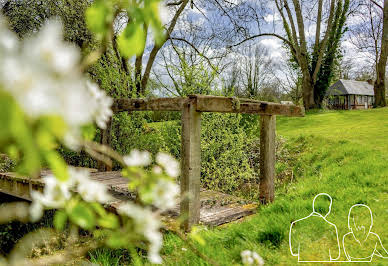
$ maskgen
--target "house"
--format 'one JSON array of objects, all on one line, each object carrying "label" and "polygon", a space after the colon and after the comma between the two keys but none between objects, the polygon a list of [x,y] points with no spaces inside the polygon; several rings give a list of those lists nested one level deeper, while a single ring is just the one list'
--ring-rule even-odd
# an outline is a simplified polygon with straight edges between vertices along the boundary
[{"label": "house", "polygon": [[369,82],[349,80],[340,79],[329,88],[326,94],[329,109],[367,109],[372,107],[374,103],[374,92],[373,85]]}]

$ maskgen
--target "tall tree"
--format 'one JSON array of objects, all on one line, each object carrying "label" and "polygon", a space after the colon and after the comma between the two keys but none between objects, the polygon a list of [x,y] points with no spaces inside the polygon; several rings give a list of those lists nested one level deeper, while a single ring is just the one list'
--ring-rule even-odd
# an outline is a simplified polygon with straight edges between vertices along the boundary
[{"label": "tall tree", "polygon": [[373,65],[373,71],[376,75],[377,66],[381,49],[382,32],[383,22],[383,13],[381,8],[380,10],[380,5],[375,5],[372,1],[368,0],[357,0],[358,4],[358,8],[351,16],[352,21],[354,21],[349,28],[350,37],[349,40],[358,52],[371,54],[372,56],[366,58],[367,64]]},{"label": "tall tree", "polygon": [[[320,108],[326,93],[326,92],[330,85],[334,76],[335,72],[336,65],[340,63],[341,54],[340,47],[340,40],[343,35],[344,31],[343,29],[345,24],[346,18],[346,14],[348,7],[342,7],[342,1],[339,1],[334,18],[333,23],[333,29],[330,33],[328,39],[327,46],[324,52],[324,58],[323,56],[321,67],[318,71],[318,75],[316,81],[314,85],[314,96],[316,105]],[[312,63],[313,67],[317,64],[317,56],[314,50],[314,55]]]},{"label": "tall tree", "polygon": [[[238,45],[244,42],[258,37],[269,36],[276,37],[283,41],[290,51],[294,60],[300,68],[302,75],[303,101],[306,109],[319,107],[321,103],[321,97],[315,97],[317,90],[321,95],[324,92],[318,91],[321,87],[316,87],[322,65],[325,62],[328,50],[337,50],[338,47],[330,47],[334,45],[330,41],[330,37],[334,35],[339,31],[342,35],[344,25],[338,22],[346,19],[346,15],[349,7],[349,0],[329,0],[331,1],[318,0],[314,2],[297,0],[275,0],[275,4],[285,33],[285,37],[275,32],[269,32],[261,33],[251,36],[236,44]],[[314,16],[315,24],[315,40],[310,49],[306,34],[306,18],[307,14],[303,14],[303,4],[310,4],[314,8],[308,8],[309,11],[316,10],[316,15]],[[336,19],[336,14],[341,14],[340,18]],[[322,25],[324,20],[326,20],[326,25]],[[325,13],[329,13],[325,18]],[[327,6],[327,12],[324,11]]]},{"label": "tall tree", "polygon": [[[374,85],[375,101],[375,106],[382,107],[386,106],[386,98],[385,77],[387,61],[388,53],[388,0],[384,0],[383,15],[383,31],[381,43],[381,50],[379,59],[377,65],[376,69],[377,71],[377,75],[376,80]],[[375,4],[377,3],[373,1]]]}]

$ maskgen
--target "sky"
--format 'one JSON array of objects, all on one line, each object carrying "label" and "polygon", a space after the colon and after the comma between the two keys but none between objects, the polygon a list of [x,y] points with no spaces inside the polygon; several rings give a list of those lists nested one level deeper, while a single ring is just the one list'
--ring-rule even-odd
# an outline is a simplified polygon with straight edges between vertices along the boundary
[{"label": "sky", "polygon": [[[221,11],[197,5],[192,9],[187,7],[177,24],[176,30],[172,35],[179,35],[188,31],[189,25],[194,25],[201,29],[205,29],[213,27],[217,28],[221,31],[227,31],[231,24],[227,17],[220,15]],[[256,5],[257,9],[257,13],[260,13],[260,28],[254,23],[243,24],[248,28],[250,36],[259,32],[274,32],[280,35],[284,36],[284,32],[281,19],[273,1],[267,1],[264,6],[263,1],[247,0],[229,0],[229,2],[238,3],[244,2]],[[355,77],[358,73],[367,69],[373,71],[373,63],[374,55],[368,52],[361,52],[353,45],[355,36],[349,31],[345,33],[342,40],[341,49],[343,53],[343,61],[349,64],[351,77]],[[280,62],[279,66],[286,62],[288,57],[286,49],[281,40],[275,37],[261,37],[245,43],[243,47],[253,46],[258,44],[268,49],[270,57],[275,61]],[[305,23],[305,33],[309,43],[311,46],[315,38],[316,23],[314,22],[314,18],[316,11],[313,6],[309,4],[314,2],[309,0],[305,6],[302,6],[304,14],[311,14],[304,17]],[[350,28],[357,27],[364,22],[360,18],[359,13],[352,11],[352,15],[349,14],[346,25]],[[161,8],[161,17],[164,23],[168,23],[171,19],[173,14],[166,8]],[[220,47],[214,47],[214,49],[207,49],[208,55],[219,52]],[[329,0],[325,0],[325,7],[329,4]],[[328,15],[327,10],[324,14],[324,20]],[[165,49],[172,48],[167,45]],[[356,0],[351,0],[353,5]],[[239,53],[239,48],[234,52]],[[279,71],[279,77],[283,72]],[[163,69],[160,65],[159,70]],[[377,0],[382,3],[383,0]],[[242,16],[242,22],[245,16]],[[305,4],[306,0],[302,0]],[[323,31],[325,27],[323,24]]]}]

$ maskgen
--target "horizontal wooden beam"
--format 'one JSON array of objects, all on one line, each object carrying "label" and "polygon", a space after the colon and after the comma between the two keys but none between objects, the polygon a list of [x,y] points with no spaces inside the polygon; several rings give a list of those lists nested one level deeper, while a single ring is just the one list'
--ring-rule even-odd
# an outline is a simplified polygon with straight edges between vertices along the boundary
[{"label": "horizontal wooden beam", "polygon": [[274,115],[297,116],[304,116],[305,112],[304,108],[294,105],[286,105],[275,103],[259,101],[247,99],[242,99],[231,97],[208,96],[198,95],[194,95],[190,98],[196,98],[197,102],[197,111],[204,112],[211,112],[234,113],[259,114],[260,115]]},{"label": "horizontal wooden beam", "polygon": [[118,113],[116,112],[135,111],[181,111],[183,107],[184,102],[188,100],[188,98],[175,97],[177,98],[165,98],[143,99],[115,99],[112,108],[113,112]]},{"label": "horizontal wooden beam", "polygon": [[0,173],[0,192],[16,197],[26,200],[31,201],[31,190],[41,191],[43,190],[44,184],[41,179],[34,179],[26,177],[19,176],[13,173]]},{"label": "horizontal wooden beam", "polygon": [[112,109],[115,113],[129,111],[183,111],[184,103],[190,100],[196,100],[196,111],[201,112],[241,113],[264,115],[274,115],[297,116],[304,116],[305,113],[304,108],[294,105],[286,105],[275,103],[259,101],[254,100],[230,97],[195,95],[191,95],[187,97],[165,98],[143,99],[115,99]]}]

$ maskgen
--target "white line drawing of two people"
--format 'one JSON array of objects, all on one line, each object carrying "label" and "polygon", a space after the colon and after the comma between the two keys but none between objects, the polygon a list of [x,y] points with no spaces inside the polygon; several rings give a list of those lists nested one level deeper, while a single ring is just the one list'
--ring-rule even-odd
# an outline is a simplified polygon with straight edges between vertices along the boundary
[{"label": "white line drawing of two people", "polygon": [[[312,213],[305,217],[291,223],[289,234],[289,245],[291,254],[298,257],[298,262],[339,262],[341,251],[337,227],[326,219],[331,212],[332,200],[331,196],[326,193],[320,193],[314,197]],[[342,241],[343,250],[347,260],[342,262],[371,262],[375,255],[384,258],[388,258],[388,251],[384,248],[379,236],[375,233],[371,231],[373,224],[373,217],[371,209],[367,205],[361,204],[355,204],[350,208],[348,216],[348,226],[349,232],[344,235]]]}]

